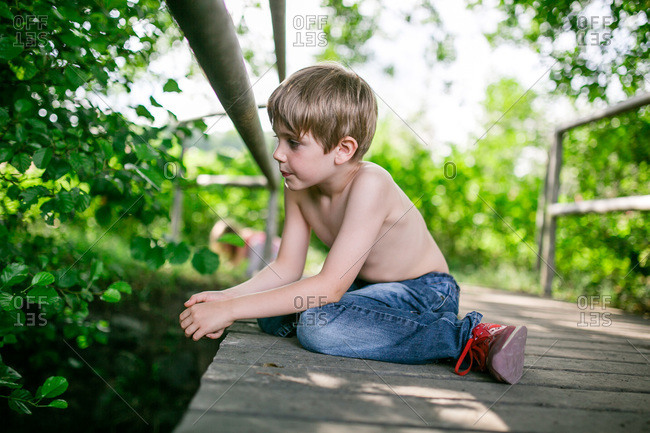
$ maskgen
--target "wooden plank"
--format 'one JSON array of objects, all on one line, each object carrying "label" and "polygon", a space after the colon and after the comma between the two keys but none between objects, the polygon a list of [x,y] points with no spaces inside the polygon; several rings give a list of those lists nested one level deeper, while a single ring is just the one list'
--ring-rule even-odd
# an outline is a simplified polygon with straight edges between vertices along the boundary
[{"label": "wooden plank", "polygon": [[[193,413],[197,416],[204,412],[215,414],[237,414],[242,419],[257,417],[270,417],[296,419],[314,422],[322,420],[390,426],[493,431],[548,431],[554,428],[563,431],[618,431],[643,429],[648,420],[647,413],[606,410],[607,398],[612,398],[613,394],[607,394],[598,408],[586,409],[565,406],[566,402],[581,401],[578,393],[571,400],[568,395],[554,405],[521,403],[521,399],[536,393],[515,387],[504,393],[506,385],[491,384],[499,390],[490,394],[497,397],[482,400],[477,392],[448,391],[444,388],[434,388],[415,385],[403,387],[391,384],[386,393],[371,393],[334,390],[328,387],[288,380],[286,376],[256,375],[254,383],[245,383],[243,378],[234,384],[227,382],[221,383],[205,382],[192,402]],[[631,397],[630,402],[637,408],[648,401]],[[397,394],[390,391],[390,387],[397,388]],[[197,424],[192,431],[201,431]]]},{"label": "wooden plank", "polygon": [[591,200],[568,203],[556,203],[552,204],[547,208],[550,215],[555,217],[560,216],[576,214],[597,213],[605,213],[617,211],[623,211],[638,210],[645,211],[650,210],[650,195],[642,196],[631,196],[606,199]]},{"label": "wooden plank", "polygon": [[650,104],[650,93],[644,93],[628,99],[614,105],[598,111],[588,116],[586,116],[559,126],[555,130],[559,132],[565,132],[571,129],[596,121],[609,117],[613,117],[629,111],[635,110],[646,105]]},{"label": "wooden plank", "polygon": [[291,427],[308,431],[554,431],[647,431],[650,409],[650,330],[649,321],[611,309],[613,323],[610,327],[578,328],[574,316],[580,309],[574,304],[463,285],[462,308],[473,307],[489,314],[498,322],[510,317],[532,322],[526,351],[525,370],[521,381],[513,387],[494,381],[488,374],[474,372],[462,377],[453,373],[454,361],[411,365],[325,355],[304,350],[296,338],[278,338],[261,332],[255,320],[238,321],[230,327],[213,362],[203,376],[201,387],[176,431],[277,431]]},{"label": "wooden plank", "polygon": [[244,364],[225,364],[217,369],[208,370],[204,382],[226,385],[234,383],[238,385],[282,386],[294,384],[303,390],[322,389],[334,393],[362,393],[406,396],[435,399],[455,399],[480,401],[489,405],[497,401],[514,404],[544,405],[550,407],[559,407],[639,413],[645,413],[650,405],[650,391],[646,389],[639,392],[595,389],[585,394],[584,387],[564,388],[526,383],[518,384],[514,387],[492,381],[475,381],[469,376],[454,380],[445,380],[443,376],[421,377],[414,375],[387,375],[382,371],[366,369],[362,371],[340,371],[311,369],[308,365],[301,368],[288,368],[267,367],[255,365],[251,367]]},{"label": "wooden plank", "polygon": [[267,180],[262,176],[246,176],[224,175],[212,175],[202,174],[197,176],[197,180],[196,181],[197,185],[206,186],[211,185],[234,186],[253,188],[260,188],[267,187]]}]

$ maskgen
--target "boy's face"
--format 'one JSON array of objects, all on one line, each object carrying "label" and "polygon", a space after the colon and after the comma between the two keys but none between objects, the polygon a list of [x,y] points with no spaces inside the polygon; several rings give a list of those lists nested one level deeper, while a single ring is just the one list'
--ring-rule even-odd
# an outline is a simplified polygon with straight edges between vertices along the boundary
[{"label": "boy's face", "polygon": [[278,138],[277,144],[273,157],[278,163],[288,189],[295,190],[305,189],[322,182],[332,175],[335,167],[334,160],[335,151],[325,154],[322,145],[308,132],[299,138],[295,137],[288,131],[279,128],[275,130]]}]

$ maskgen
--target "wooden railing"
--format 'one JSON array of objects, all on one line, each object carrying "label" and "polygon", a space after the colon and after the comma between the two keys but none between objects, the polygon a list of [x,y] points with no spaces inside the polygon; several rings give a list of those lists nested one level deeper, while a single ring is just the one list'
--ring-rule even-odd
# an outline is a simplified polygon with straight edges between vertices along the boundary
[{"label": "wooden railing", "polygon": [[569,130],[589,123],[637,109],[646,105],[650,104],[650,94],[642,94],[588,116],[560,126],[555,129],[553,142],[550,149],[544,189],[544,194],[540,196],[537,219],[539,252],[537,265],[541,272],[541,283],[545,296],[551,296],[553,278],[556,273],[555,266],[555,251],[556,221],[558,217],[575,214],[596,213],[631,210],[650,211],[650,195],[623,197],[568,203],[557,203],[560,184],[560,172],[562,164],[562,145],[563,135]]},{"label": "wooden railing", "polygon": [[[278,197],[278,190],[281,186],[279,171],[273,162],[265,142],[250,81],[246,72],[244,60],[232,20],[222,0],[167,0],[167,5],[174,18],[186,37],[197,60],[230,119],[259,167],[265,179],[263,186],[269,190],[270,194],[265,232],[264,262],[270,261],[273,238],[276,234],[278,221],[277,209]],[[276,56],[276,65],[280,82],[284,80],[286,72],[286,27],[285,23],[286,7],[286,0],[270,0],[270,5]],[[180,224],[180,210],[182,202],[182,191],[176,187],[172,215],[172,237],[178,236]],[[234,184],[226,182],[225,185],[249,187],[253,185],[239,183]],[[222,178],[215,181],[222,182]]]}]

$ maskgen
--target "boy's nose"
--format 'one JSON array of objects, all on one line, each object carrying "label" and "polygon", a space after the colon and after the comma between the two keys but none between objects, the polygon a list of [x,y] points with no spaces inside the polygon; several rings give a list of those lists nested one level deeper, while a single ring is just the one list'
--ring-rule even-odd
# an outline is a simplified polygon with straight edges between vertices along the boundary
[{"label": "boy's nose", "polygon": [[273,154],[273,157],[276,161],[281,162],[285,162],[285,155],[281,152],[280,151],[280,146],[278,145],[275,150]]}]

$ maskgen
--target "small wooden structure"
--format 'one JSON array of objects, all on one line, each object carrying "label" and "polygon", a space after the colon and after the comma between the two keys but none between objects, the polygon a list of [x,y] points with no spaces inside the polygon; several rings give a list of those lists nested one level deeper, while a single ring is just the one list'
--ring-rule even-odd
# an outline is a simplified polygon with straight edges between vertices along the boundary
[{"label": "small wooden structure", "polygon": [[521,381],[513,386],[497,382],[486,374],[474,372],[462,377],[453,373],[453,362],[409,365],[333,356],[310,352],[302,348],[296,337],[283,338],[262,334],[254,320],[239,321],[229,328],[212,363],[202,377],[200,387],[174,433],[317,432],[337,433],[362,432],[493,432],[504,431],[527,432],[640,432],[650,430],[650,322],[639,317],[627,315],[593,298],[582,299],[576,304],[472,286],[461,285],[460,314],[473,310],[482,312],[486,322],[527,324],[529,332],[524,371]]},{"label": "small wooden structure", "polygon": [[559,193],[560,181],[560,172],[562,164],[562,140],[565,133],[574,128],[602,119],[616,116],[629,111],[635,110],[650,103],[650,94],[642,94],[601,111],[594,114],[557,127],[554,132],[554,139],[550,149],[544,189],[544,194],[540,197],[537,216],[539,253],[537,265],[541,272],[541,283],[545,296],[551,296],[553,276],[555,272],[555,251],[556,219],[561,216],[594,212],[599,213],[627,210],[650,210],[650,195],[625,197],[577,202],[566,204],[557,202]]}]

